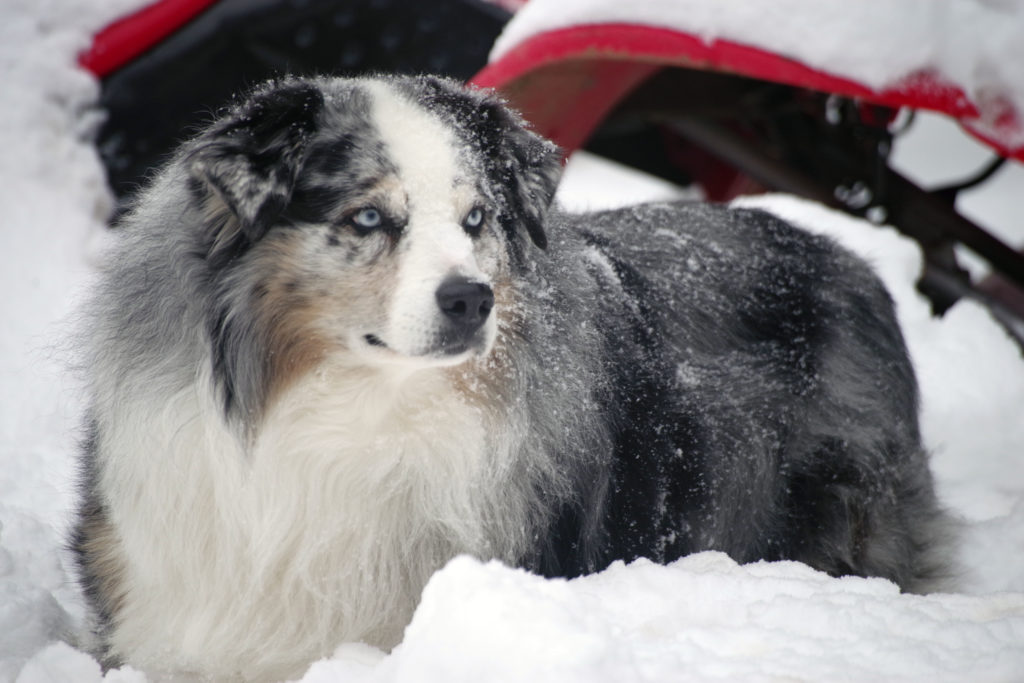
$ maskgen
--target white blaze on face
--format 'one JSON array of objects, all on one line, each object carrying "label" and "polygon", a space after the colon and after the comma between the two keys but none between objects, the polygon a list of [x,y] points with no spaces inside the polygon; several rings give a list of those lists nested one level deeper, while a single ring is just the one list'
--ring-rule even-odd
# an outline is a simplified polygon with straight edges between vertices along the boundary
[{"label": "white blaze on face", "polygon": [[[488,284],[488,279],[481,271],[475,258],[473,241],[460,224],[473,205],[474,192],[460,172],[457,137],[439,119],[383,83],[370,82],[365,85],[372,98],[372,118],[385,145],[389,160],[397,169],[401,186],[408,199],[409,220],[398,249],[398,272],[382,340],[393,351],[408,356],[428,355],[436,341],[442,315],[436,301],[436,292],[440,284],[449,277],[460,276]],[[493,315],[486,325],[494,328]]]}]

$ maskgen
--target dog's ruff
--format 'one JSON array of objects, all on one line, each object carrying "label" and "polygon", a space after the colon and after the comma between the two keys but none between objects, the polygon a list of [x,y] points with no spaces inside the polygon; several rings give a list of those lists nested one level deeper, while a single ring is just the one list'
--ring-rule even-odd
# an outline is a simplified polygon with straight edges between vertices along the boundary
[{"label": "dog's ruff", "polygon": [[262,681],[294,676],[345,641],[360,640],[386,648],[398,643],[429,575],[458,553],[496,559],[552,576],[574,576],[642,556],[665,562],[702,549],[720,549],[739,561],[796,559],[833,574],[886,576],[909,590],[922,590],[936,572],[941,522],[918,432],[915,380],[887,294],[866,266],[825,239],[805,234],[764,213],[699,205],[657,205],[584,216],[548,211],[560,167],[558,149],[532,133],[492,95],[434,78],[286,79],[264,85],[181,149],[122,222],[91,313],[88,336],[91,407],[83,460],[83,500],[72,542],[93,615],[94,647],[107,663],[126,662],[149,671]]}]

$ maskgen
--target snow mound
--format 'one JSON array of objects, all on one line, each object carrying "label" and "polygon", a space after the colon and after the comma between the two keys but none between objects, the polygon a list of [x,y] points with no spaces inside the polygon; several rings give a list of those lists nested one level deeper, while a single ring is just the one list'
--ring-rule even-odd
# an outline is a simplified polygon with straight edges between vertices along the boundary
[{"label": "snow mound", "polygon": [[459,557],[432,578],[401,646],[353,680],[354,662],[366,654],[339,652],[333,660],[315,664],[303,681],[358,680],[593,682],[598,681],[803,681],[807,680],[972,681],[1010,680],[1024,668],[1024,651],[1019,646],[1024,629],[1024,595],[975,597],[900,595],[894,583],[878,579],[833,579],[795,562],[737,564],[720,552],[693,555],[665,567],[641,559],[627,566],[618,562],[602,573],[569,581],[547,580],[491,562],[486,564]]}]

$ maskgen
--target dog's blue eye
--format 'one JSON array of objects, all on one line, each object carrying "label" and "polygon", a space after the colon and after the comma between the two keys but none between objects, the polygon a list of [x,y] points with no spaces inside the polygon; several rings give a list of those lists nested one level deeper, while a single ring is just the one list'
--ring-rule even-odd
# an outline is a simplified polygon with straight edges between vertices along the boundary
[{"label": "dog's blue eye", "polygon": [[467,215],[463,222],[464,227],[472,231],[478,229],[482,225],[484,217],[484,211],[478,207],[474,207]]},{"label": "dog's blue eye", "polygon": [[357,227],[366,230],[374,229],[380,226],[383,220],[380,212],[376,209],[371,207],[360,209],[353,217],[353,221]]}]

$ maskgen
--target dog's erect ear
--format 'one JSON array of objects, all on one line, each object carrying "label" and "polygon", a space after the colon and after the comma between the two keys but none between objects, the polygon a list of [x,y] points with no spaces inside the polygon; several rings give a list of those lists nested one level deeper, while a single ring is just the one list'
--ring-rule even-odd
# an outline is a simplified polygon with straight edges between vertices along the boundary
[{"label": "dog's erect ear", "polygon": [[252,242],[264,235],[288,204],[302,161],[306,142],[316,128],[316,121],[324,103],[322,91],[310,83],[299,81],[285,81],[266,84],[199,136],[187,159],[188,168],[199,192],[212,193],[224,203],[238,221],[238,229]]},{"label": "dog's erect ear", "polygon": [[492,185],[499,194],[502,227],[513,237],[522,227],[537,246],[544,248],[547,242],[544,226],[545,216],[552,201],[562,170],[562,152],[555,144],[531,131],[523,119],[492,92],[467,87],[452,80],[429,77],[417,81],[426,105],[446,114],[456,127],[466,132],[466,141],[480,153]]}]

